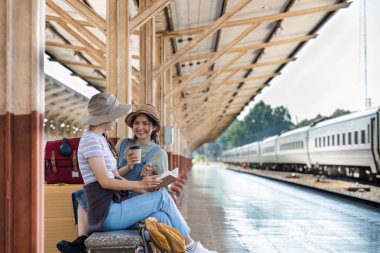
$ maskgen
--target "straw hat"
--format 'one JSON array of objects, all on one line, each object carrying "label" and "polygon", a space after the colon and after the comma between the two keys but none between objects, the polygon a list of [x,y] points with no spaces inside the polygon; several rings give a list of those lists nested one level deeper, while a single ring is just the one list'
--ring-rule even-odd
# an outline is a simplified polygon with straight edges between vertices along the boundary
[{"label": "straw hat", "polygon": [[80,120],[80,124],[85,125],[96,125],[107,122],[110,122],[120,117],[129,111],[132,105],[126,104],[120,104],[116,98],[116,97],[109,93],[99,93],[93,96],[88,103],[87,109],[89,114]]},{"label": "straw hat", "polygon": [[145,104],[138,106],[139,107],[135,111],[128,114],[125,120],[125,122],[128,126],[132,128],[133,123],[132,121],[135,116],[137,116],[141,114],[145,114],[150,117],[150,118],[156,122],[157,126],[156,132],[158,133],[160,130],[161,126],[160,121],[158,116],[158,112],[154,106],[150,104]]}]

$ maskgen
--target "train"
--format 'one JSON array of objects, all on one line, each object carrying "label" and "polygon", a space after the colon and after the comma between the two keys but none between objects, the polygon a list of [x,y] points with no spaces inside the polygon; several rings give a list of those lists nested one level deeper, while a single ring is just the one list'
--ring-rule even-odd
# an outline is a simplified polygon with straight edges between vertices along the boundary
[{"label": "train", "polygon": [[347,178],[367,181],[380,184],[380,140],[379,136],[380,128],[380,106],[362,111],[348,114],[333,118],[326,118],[306,126],[284,132],[280,134],[266,138],[262,140],[231,149],[223,152],[221,156],[221,160],[226,163],[240,165],[246,163],[249,167],[254,168],[311,173],[333,177]]}]

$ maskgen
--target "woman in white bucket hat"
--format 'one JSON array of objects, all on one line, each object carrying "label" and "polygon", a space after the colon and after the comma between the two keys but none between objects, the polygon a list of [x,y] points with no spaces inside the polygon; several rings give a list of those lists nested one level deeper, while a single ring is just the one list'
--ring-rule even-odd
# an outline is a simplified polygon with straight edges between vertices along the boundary
[{"label": "woman in white bucket hat", "polygon": [[131,198],[127,198],[123,191],[132,191],[149,190],[154,188],[161,182],[156,180],[158,175],[144,177],[141,181],[137,181],[119,180],[114,178],[114,172],[117,162],[114,153],[103,136],[105,134],[115,126],[117,118],[123,115],[130,109],[129,105],[120,104],[112,94],[101,93],[92,97],[89,102],[88,109],[88,115],[80,121],[81,123],[90,125],[89,130],[84,133],[80,141],[78,152],[78,157],[79,167],[84,180],[86,196],[88,201],[88,234],[97,231],[102,231],[124,229],[148,217],[154,217],[158,220],[177,229],[181,235],[185,238],[186,246],[186,252],[212,252],[205,249],[200,242],[194,242],[190,236],[190,229],[172,199],[166,191],[158,191],[150,192]]}]

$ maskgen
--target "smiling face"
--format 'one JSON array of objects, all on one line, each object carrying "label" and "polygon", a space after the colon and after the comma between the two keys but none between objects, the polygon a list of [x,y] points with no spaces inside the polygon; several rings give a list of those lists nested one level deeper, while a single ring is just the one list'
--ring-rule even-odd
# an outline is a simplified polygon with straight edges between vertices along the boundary
[{"label": "smiling face", "polygon": [[133,122],[132,129],[133,132],[138,139],[138,140],[143,141],[147,141],[151,140],[151,135],[154,130],[156,130],[157,127],[153,125],[153,124],[146,114],[141,114],[137,116],[136,117]]}]

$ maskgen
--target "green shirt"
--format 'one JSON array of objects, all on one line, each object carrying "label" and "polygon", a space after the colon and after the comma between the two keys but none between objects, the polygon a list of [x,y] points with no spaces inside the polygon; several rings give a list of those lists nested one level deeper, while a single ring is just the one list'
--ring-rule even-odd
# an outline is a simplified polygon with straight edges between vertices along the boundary
[{"label": "green shirt", "polygon": [[[168,156],[165,150],[161,148],[159,150],[154,153],[151,159],[151,160],[147,162],[150,163],[156,168],[153,173],[158,175],[168,171]],[[157,144],[152,141],[142,142],[138,140],[129,139],[127,146],[123,155],[121,156],[126,157],[126,154],[130,148],[130,147],[135,146],[140,146],[141,150],[141,160],[144,160],[143,159],[148,152]],[[121,138],[116,145],[116,149],[119,154],[120,146],[121,148],[121,143],[128,138]]]}]

